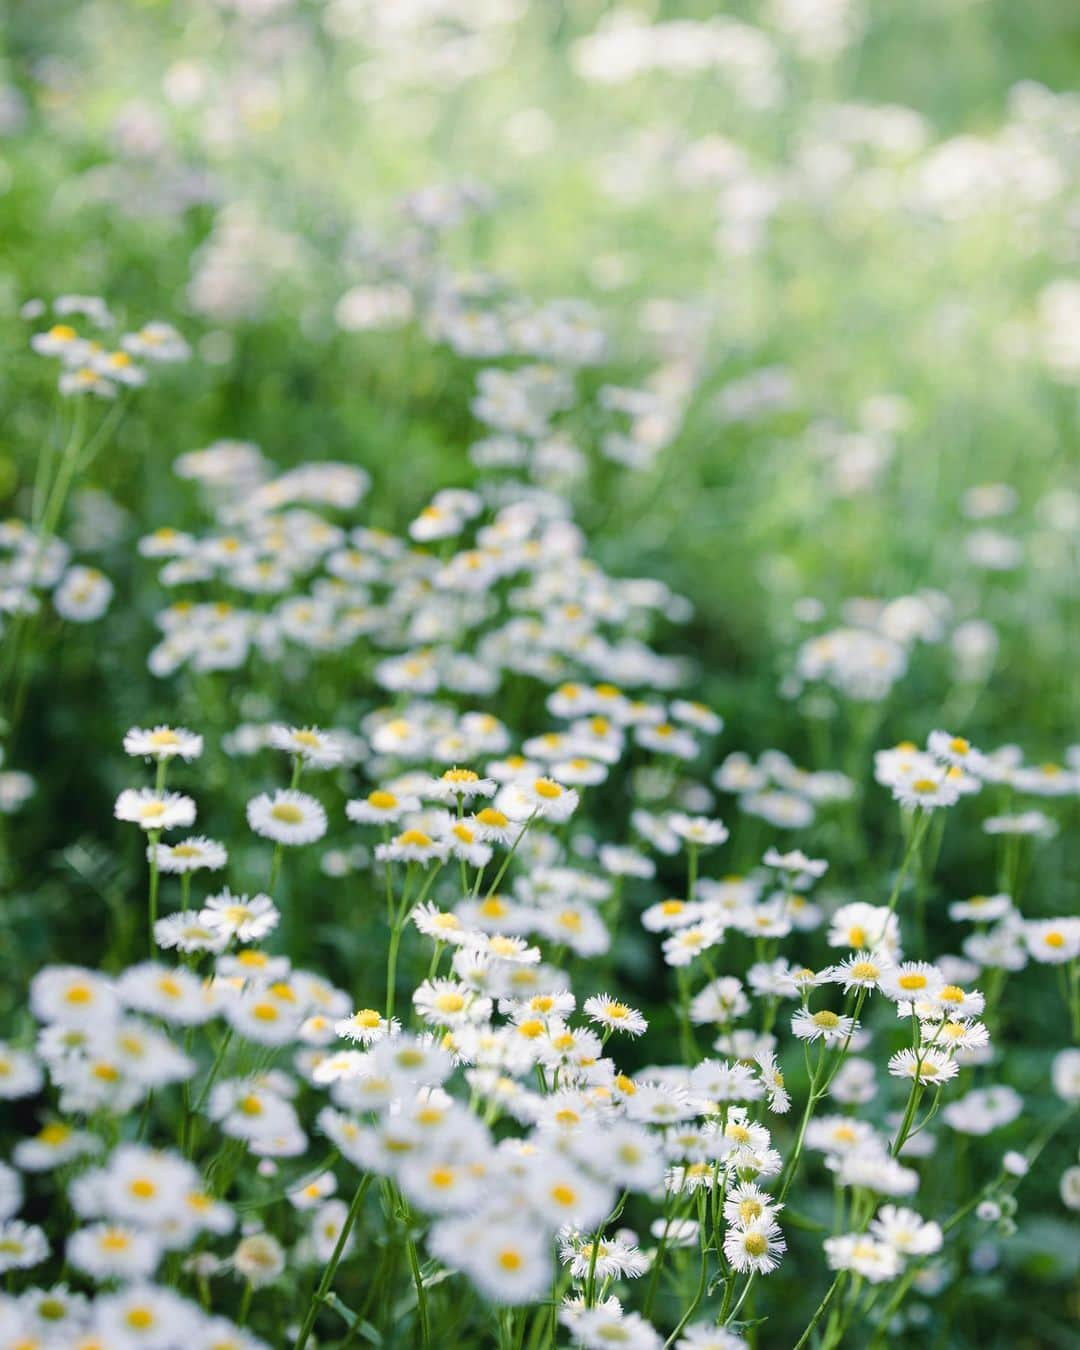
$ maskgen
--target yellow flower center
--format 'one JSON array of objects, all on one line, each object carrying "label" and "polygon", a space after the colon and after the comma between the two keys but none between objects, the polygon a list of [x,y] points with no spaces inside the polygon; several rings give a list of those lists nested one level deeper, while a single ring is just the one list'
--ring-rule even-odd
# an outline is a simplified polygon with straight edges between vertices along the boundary
[{"label": "yellow flower center", "polygon": [[822,1010],[813,1015],[814,1024],[821,1029],[835,1029],[839,1024],[839,1017],[836,1013],[826,1010]]},{"label": "yellow flower center", "polygon": [[275,820],[292,825],[300,824],[304,818],[302,809],[294,803],[288,802],[278,802],[272,806],[270,814]]},{"label": "yellow flower center", "polygon": [[442,781],[449,784],[458,783],[470,783],[478,781],[479,775],[475,772],[471,770],[458,768],[453,768],[446,771],[442,776]]},{"label": "yellow flower center", "polygon": [[926,976],[920,972],[909,972],[900,976],[897,982],[899,987],[907,991],[914,991],[923,989],[927,987],[928,981]]},{"label": "yellow flower center", "polygon": [[369,805],[378,810],[390,810],[397,806],[399,800],[393,793],[383,790],[375,790],[369,794],[367,800]]},{"label": "yellow flower center", "polygon": [[399,836],[397,841],[399,845],[406,846],[412,846],[420,848],[426,848],[430,846],[432,842],[429,836],[421,830],[415,829],[411,829],[406,831]]}]

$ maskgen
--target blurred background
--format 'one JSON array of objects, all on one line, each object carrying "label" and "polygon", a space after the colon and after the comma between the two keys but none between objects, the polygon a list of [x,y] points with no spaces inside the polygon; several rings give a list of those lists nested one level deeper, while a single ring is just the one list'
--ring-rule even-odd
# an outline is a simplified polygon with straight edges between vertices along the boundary
[{"label": "blurred background", "polygon": [[[222,725],[341,697],[341,674],[312,690],[298,671],[260,704],[239,680],[158,679],[144,667],[162,594],[134,541],[160,524],[188,528],[201,520],[198,494],[171,472],[176,456],[226,437],[253,441],[281,467],[312,459],[350,460],[373,475],[369,523],[401,530],[439,487],[472,485],[486,469],[481,443],[505,425],[475,405],[476,367],[507,364],[485,341],[491,308],[562,301],[591,348],[577,364],[578,399],[552,420],[551,445],[528,466],[534,482],[566,493],[600,563],[617,575],[660,577],[693,608],[666,646],[696,664],[698,693],[727,718],[723,750],[782,748],[803,764],[857,769],[870,748],[954,724],[982,746],[1018,740],[1031,760],[1060,761],[1077,728],[1078,394],[1080,390],[1080,7],[1072,0],[782,0],[737,4],[516,0],[55,0],[7,7],[0,43],[0,514],[25,515],[38,457],[58,414],[53,372],[28,347],[38,297],[97,293],[130,325],[161,317],[181,329],[195,357],[146,388],[72,498],[64,537],[112,579],[117,594],[103,627],[44,626],[25,715],[8,761],[50,774],[8,864],[9,920],[33,960],[86,945],[139,866],[135,842],[118,832],[115,857],[99,844],[115,791],[126,782],[116,729],[219,707]],[[912,654],[905,680],[867,714],[800,678],[799,649],[816,634],[871,619]],[[1078,863],[1065,828],[1035,856],[1030,890],[1058,914]],[[940,893],[965,896],[993,879],[971,877],[978,837],[945,840]],[[1009,1258],[1060,1293],[1076,1261],[1035,1241]],[[893,809],[869,800],[867,849]],[[1066,1344],[1058,1315],[1027,1344]],[[1040,1008],[1014,1034],[1038,1046]]]}]

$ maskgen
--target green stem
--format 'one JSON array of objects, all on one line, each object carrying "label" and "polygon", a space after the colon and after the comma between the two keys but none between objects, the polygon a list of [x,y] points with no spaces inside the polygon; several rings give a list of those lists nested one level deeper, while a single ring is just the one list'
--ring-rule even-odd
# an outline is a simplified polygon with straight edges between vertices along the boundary
[{"label": "green stem", "polygon": [[294,1346],[294,1350],[304,1350],[310,1337],[320,1307],[329,1292],[351,1231],[359,1214],[363,1200],[372,1180],[371,1173],[365,1175],[357,1187],[334,1248],[315,1293],[312,1298]]}]

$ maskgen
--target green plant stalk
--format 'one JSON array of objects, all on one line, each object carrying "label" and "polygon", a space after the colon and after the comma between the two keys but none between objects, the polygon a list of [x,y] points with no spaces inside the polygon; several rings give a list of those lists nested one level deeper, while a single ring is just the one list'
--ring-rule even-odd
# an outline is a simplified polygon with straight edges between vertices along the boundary
[{"label": "green plant stalk", "polygon": [[331,1287],[352,1229],[358,1216],[365,1196],[372,1180],[372,1174],[367,1173],[360,1182],[355,1192],[331,1256],[309,1305],[294,1346],[294,1350],[304,1350],[310,1337],[319,1309]]}]

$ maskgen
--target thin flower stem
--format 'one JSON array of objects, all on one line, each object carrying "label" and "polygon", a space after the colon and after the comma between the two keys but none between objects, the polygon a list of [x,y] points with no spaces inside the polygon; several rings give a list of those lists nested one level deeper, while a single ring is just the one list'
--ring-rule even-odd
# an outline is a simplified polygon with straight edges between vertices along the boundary
[{"label": "thin flower stem", "polygon": [[[523,826],[497,872],[490,888],[485,895],[485,899],[489,900],[496,894],[498,887],[510,864],[519,845],[532,824],[537,817],[538,811],[534,810],[525,822]],[[476,897],[481,883],[483,872],[479,868],[477,879],[472,898]]]},{"label": "thin flower stem", "polygon": [[792,1350],[802,1350],[808,1343],[819,1322],[824,1315],[843,1278],[845,1272],[841,1271],[837,1274],[800,1338]]},{"label": "thin flower stem", "polygon": [[698,1195],[699,1230],[701,1240],[701,1250],[698,1286],[691,1302],[684,1312],[678,1323],[664,1344],[664,1350],[673,1345],[699,1306],[704,1296],[707,1284],[708,1268],[708,1243],[705,1234],[705,1194],[703,1190]]},{"label": "thin flower stem", "polygon": [[368,1173],[361,1180],[354,1195],[329,1261],[310,1303],[304,1320],[294,1345],[294,1350],[304,1350],[310,1337],[320,1307],[330,1290],[352,1229],[359,1214],[362,1203],[372,1180],[372,1174]]}]

